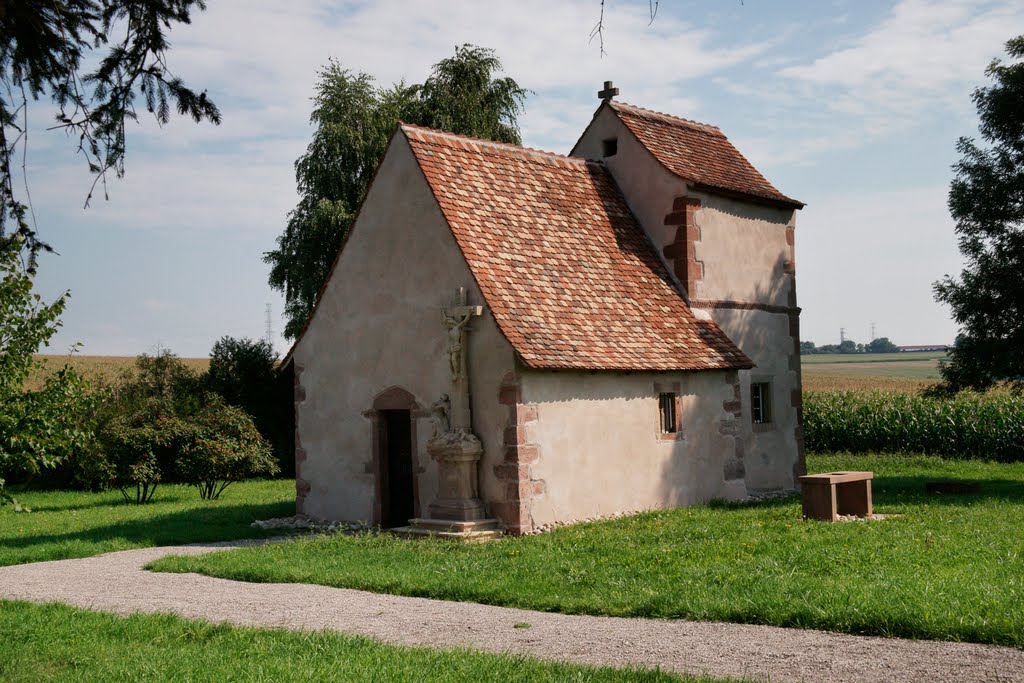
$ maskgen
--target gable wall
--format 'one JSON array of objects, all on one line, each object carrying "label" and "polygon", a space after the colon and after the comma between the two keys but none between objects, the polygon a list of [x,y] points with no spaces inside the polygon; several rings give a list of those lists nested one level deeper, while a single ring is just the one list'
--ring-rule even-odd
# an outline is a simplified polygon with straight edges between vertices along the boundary
[{"label": "gable wall", "polygon": [[[575,156],[601,159],[603,139],[618,138],[617,155],[603,159],[658,253],[690,301],[696,316],[714,319],[724,332],[758,365],[753,371],[740,371],[744,436],[750,450],[746,470],[748,487],[752,489],[792,488],[804,467],[802,440],[799,355],[799,326],[795,284],[795,210],[772,207],[694,190],[660,164],[609,107],[602,108],[571,153]],[[772,425],[754,427],[750,421],[750,381],[771,382],[773,419]],[[677,267],[676,258],[686,260]]]},{"label": "gable wall", "polygon": [[[445,328],[440,308],[451,302],[458,287],[466,287],[470,304],[484,301],[401,131],[392,141],[309,327],[295,349],[297,446],[297,488],[303,513],[326,519],[374,521],[376,492],[372,420],[365,414],[379,395],[395,385],[412,394],[421,410],[415,417],[414,459],[418,466],[419,513],[425,515],[437,492],[436,466],[424,448],[432,432],[429,407],[443,393],[450,393]],[[500,458],[508,411],[496,403],[503,375],[515,365],[512,350],[485,307],[485,314],[471,322],[468,362],[473,383],[473,427],[486,449],[481,471],[488,473]],[[485,500],[500,485],[490,476],[481,483]]]},{"label": "gable wall", "polygon": [[665,258],[662,248],[675,240],[676,227],[665,226],[664,217],[673,211],[674,198],[687,195],[687,186],[685,182],[665,169],[637,139],[619,119],[612,109],[604,107],[592,122],[570,154],[575,157],[602,160],[602,140],[616,138],[618,142],[617,155],[603,159],[633,213],[647,234],[669,271],[673,273],[673,264]]}]

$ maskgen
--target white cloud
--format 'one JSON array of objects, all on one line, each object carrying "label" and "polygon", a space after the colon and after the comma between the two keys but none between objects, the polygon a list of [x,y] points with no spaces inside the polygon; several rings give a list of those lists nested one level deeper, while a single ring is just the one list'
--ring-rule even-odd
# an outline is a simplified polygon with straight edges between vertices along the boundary
[{"label": "white cloud", "polygon": [[467,42],[494,48],[508,73],[540,96],[555,91],[585,92],[596,107],[596,92],[603,81],[612,78],[622,89],[624,99],[642,100],[649,106],[670,108],[679,104],[676,85],[686,81],[701,78],[764,53],[772,43],[724,42],[710,31],[663,14],[650,27],[646,6],[608,5],[606,56],[598,59],[598,47],[587,40],[599,7],[591,0],[570,0],[554,3],[543,0],[525,0],[510,11],[505,3],[458,0],[410,3],[393,0],[339,3],[320,0],[284,4],[267,0],[240,2],[226,0],[210,4],[209,10],[194,17],[192,26],[176,28],[170,67],[194,87],[205,87],[225,111],[225,125],[218,129],[207,126],[185,133],[192,140],[279,134],[305,126],[318,70],[332,57],[355,71],[367,71],[383,86],[397,81],[422,82],[433,63],[452,54],[455,46]]},{"label": "white cloud", "polygon": [[33,175],[34,198],[37,209],[56,211],[66,222],[97,227],[123,227],[131,229],[169,229],[203,232],[229,230],[248,230],[269,225],[283,226],[286,213],[296,204],[295,186],[291,163],[295,157],[284,152],[259,160],[252,154],[237,152],[211,155],[178,155],[155,158],[150,156],[136,157],[129,160],[129,172],[122,180],[112,179],[109,185],[110,201],[104,200],[102,188],[96,192],[88,209],[81,208],[88,188],[88,180],[80,166],[68,164],[44,169]]},{"label": "white cloud", "polygon": [[[785,62],[765,78],[755,70],[716,76],[713,82],[725,92],[742,99],[758,112],[755,120],[743,134],[744,149],[774,165],[820,163],[831,154],[865,148],[939,121],[954,122],[966,133],[974,116],[969,94],[974,86],[984,83],[984,70],[990,60],[1001,52],[1006,39],[1024,32],[1024,4],[990,0],[901,0],[865,31],[836,38],[826,33],[817,41],[804,41],[804,47],[828,44],[835,46],[821,56],[796,59],[793,52],[772,53],[753,62],[760,69],[774,61]],[[836,29],[848,30],[849,21],[843,21]]]},{"label": "white cloud", "polygon": [[781,75],[818,88],[834,89],[838,96],[829,104],[835,110],[856,115],[864,115],[880,109],[895,112],[912,113],[935,104],[948,105],[951,84],[978,82],[986,65],[1008,39],[1024,30],[1024,5],[963,0],[902,0],[877,27],[843,47],[808,64],[787,67],[781,70]]}]

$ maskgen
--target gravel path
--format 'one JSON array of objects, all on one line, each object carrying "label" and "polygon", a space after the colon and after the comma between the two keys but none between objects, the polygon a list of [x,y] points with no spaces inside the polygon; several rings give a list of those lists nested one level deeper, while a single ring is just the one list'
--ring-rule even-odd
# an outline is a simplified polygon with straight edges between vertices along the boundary
[{"label": "gravel path", "polygon": [[[147,563],[164,555],[202,553],[246,544],[234,543],[132,550],[83,559],[36,563],[0,568],[0,597],[41,602],[58,601],[88,608],[124,614],[135,612],[171,612],[187,617],[254,626],[300,629],[330,629],[407,645],[458,646],[551,659],[603,665],[658,665],[667,670],[751,677],[774,681],[908,681],[1024,681],[1024,650],[972,644],[875,638],[763,626],[564,615],[481,605],[385,595],[302,584],[252,584],[189,574],[150,573],[140,569]],[[515,628],[525,622],[530,628]]]}]

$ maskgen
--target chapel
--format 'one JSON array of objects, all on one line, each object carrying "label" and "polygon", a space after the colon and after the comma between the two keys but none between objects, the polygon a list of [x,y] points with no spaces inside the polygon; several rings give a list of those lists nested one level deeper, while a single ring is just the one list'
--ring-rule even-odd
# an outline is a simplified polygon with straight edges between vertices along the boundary
[{"label": "chapel", "polygon": [[357,521],[419,533],[462,535],[521,534],[561,522],[724,499],[741,500],[756,492],[793,489],[805,472],[794,245],[796,213],[804,204],[781,193],[713,126],[619,102],[607,82],[599,108],[567,156],[406,125],[397,127],[305,329],[285,359],[295,381],[297,513],[323,519]]}]

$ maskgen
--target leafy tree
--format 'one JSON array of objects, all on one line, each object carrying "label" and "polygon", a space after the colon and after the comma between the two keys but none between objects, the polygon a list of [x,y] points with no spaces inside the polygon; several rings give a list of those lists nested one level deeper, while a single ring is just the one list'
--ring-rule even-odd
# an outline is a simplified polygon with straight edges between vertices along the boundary
[{"label": "leafy tree", "polygon": [[0,0],[0,133],[0,241],[10,234],[21,234],[25,248],[45,247],[26,220],[26,205],[16,196],[12,165],[28,141],[29,103],[47,95],[56,107],[56,122],[76,143],[95,179],[88,198],[99,183],[104,186],[109,172],[120,178],[124,174],[125,121],[137,119],[136,103],[139,99],[160,124],[170,121],[172,104],[180,114],[219,123],[220,112],[204,93],[195,93],[167,69],[167,32],[176,24],[187,24],[194,9],[204,10],[206,0]]},{"label": "leafy tree", "polygon": [[[88,384],[70,369],[65,369],[48,378],[41,391],[27,392],[22,388],[31,371],[39,365],[32,355],[41,347],[47,345],[60,326],[59,318],[70,295],[66,293],[47,305],[33,290],[35,249],[29,249],[27,269],[22,261],[24,236],[15,235],[9,240],[0,240],[0,477],[16,474],[33,475],[44,469],[55,467],[91,439],[91,430],[85,422],[91,410]],[[0,478],[0,503],[14,501],[4,489],[4,480]]]},{"label": "leafy tree", "polygon": [[949,353],[950,361],[942,366],[943,388],[953,391],[966,388],[982,390],[1004,380],[1019,390],[1024,390],[1024,269],[1024,60],[1024,34],[1005,43],[1010,64],[995,58],[985,70],[993,85],[976,88],[972,97],[980,119],[979,132],[990,147],[979,147],[972,138],[961,137],[956,147],[962,158],[954,165],[955,177],[951,184],[948,201],[962,253],[967,263],[958,280],[948,275],[933,285],[937,301],[948,304],[962,331]]},{"label": "leafy tree", "polygon": [[[86,205],[98,184],[105,189],[108,174],[124,175],[125,121],[137,120],[137,100],[162,124],[170,120],[172,104],[180,114],[219,123],[221,114],[204,93],[196,93],[167,70],[168,32],[174,24],[189,23],[192,9],[205,9],[205,0],[0,0],[0,273],[3,277],[0,301],[0,473],[13,461],[29,471],[57,465],[77,442],[77,431],[71,423],[89,392],[86,384],[68,369],[48,381],[42,392],[27,394],[20,390],[32,363],[32,354],[56,332],[68,294],[45,306],[30,290],[40,250],[50,250],[29,222],[28,188],[19,196],[14,179],[15,159],[24,164],[29,134],[29,105],[46,96],[55,105],[57,125],[74,141],[95,178],[86,199]],[[9,499],[0,481],[0,502]]]},{"label": "leafy tree", "polygon": [[110,419],[101,430],[102,449],[94,449],[84,461],[80,473],[80,478],[100,487],[118,488],[127,502],[141,504],[151,500],[161,481],[182,481],[198,487],[202,499],[216,498],[232,482],[255,476],[269,476],[278,473],[279,468],[272,456],[269,444],[260,434],[250,416],[242,409],[228,405],[217,395],[208,392],[202,395],[202,406],[190,413],[182,415],[168,399],[147,398]]},{"label": "leafy tree", "polygon": [[899,347],[892,342],[886,337],[874,339],[866,345],[865,350],[870,353],[895,353],[900,351]]},{"label": "leafy tree", "polygon": [[801,355],[810,355],[815,354],[819,352],[814,342],[812,341],[800,341],[800,351]]},{"label": "leafy tree", "polygon": [[239,407],[251,416],[260,433],[270,444],[284,474],[291,476],[294,472],[294,391],[292,378],[281,376],[276,370],[277,358],[270,344],[262,340],[240,339],[225,336],[216,342],[211,351],[209,368],[204,378],[206,388],[222,397],[228,405]]},{"label": "leafy tree", "polygon": [[295,165],[300,200],[278,240],[276,249],[265,254],[263,260],[271,266],[269,283],[285,294],[286,336],[294,339],[300,333],[313,308],[343,238],[350,226],[398,121],[504,142],[520,144],[517,119],[527,92],[512,79],[493,77],[503,68],[492,50],[464,44],[456,49],[455,55],[435,64],[429,78],[421,85],[396,84],[387,89],[377,89],[370,75],[351,72],[333,60],[320,71],[311,120],[316,128],[311,143]]},{"label": "leafy tree", "polygon": [[142,353],[136,359],[134,372],[126,373],[121,382],[114,390],[115,401],[122,406],[111,406],[116,412],[125,412],[125,405],[136,404],[154,399],[167,403],[176,414],[191,414],[202,407],[202,381],[200,375],[183,363],[179,357],[168,349],[159,349],[152,355]]},{"label": "leafy tree", "polygon": [[838,352],[845,354],[856,353],[858,352],[857,343],[848,339],[841,342],[838,346]]}]

